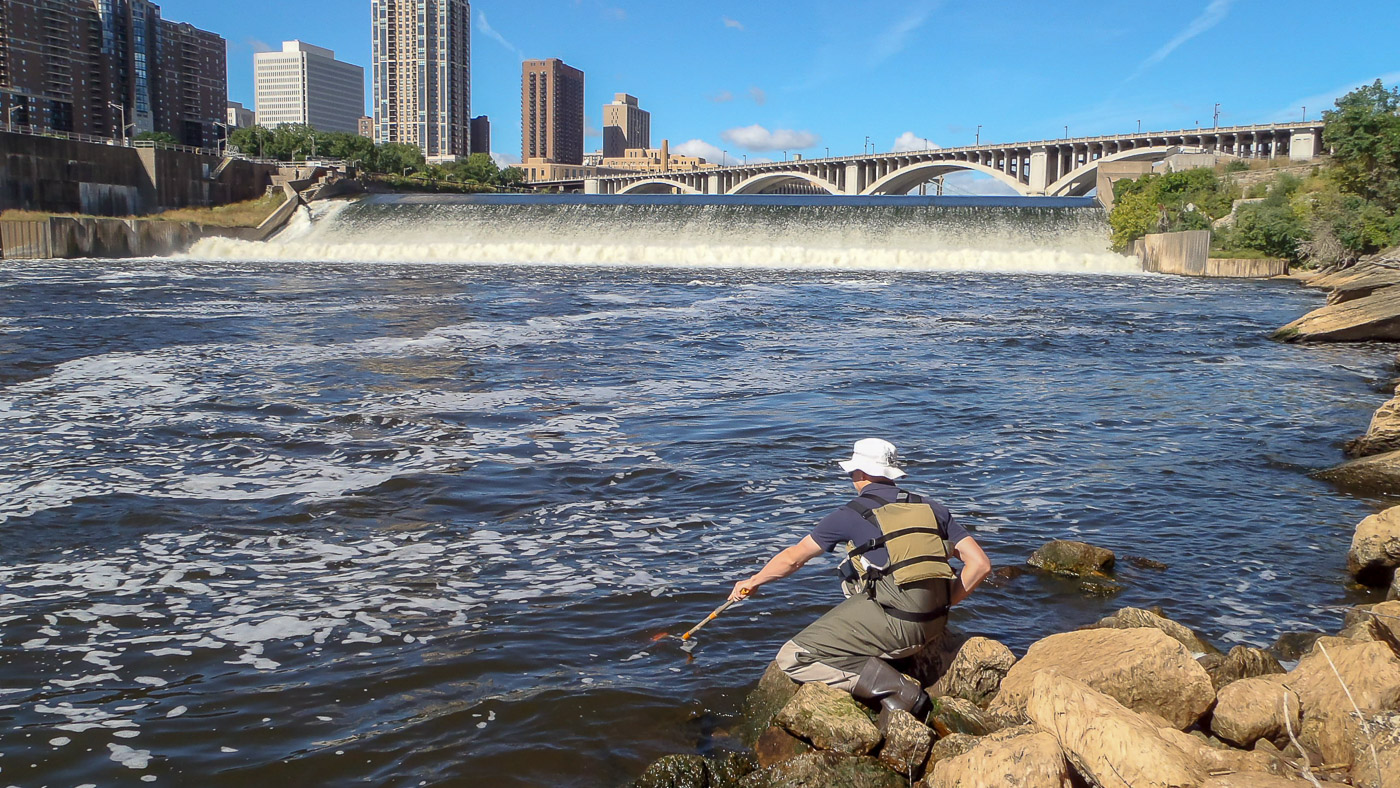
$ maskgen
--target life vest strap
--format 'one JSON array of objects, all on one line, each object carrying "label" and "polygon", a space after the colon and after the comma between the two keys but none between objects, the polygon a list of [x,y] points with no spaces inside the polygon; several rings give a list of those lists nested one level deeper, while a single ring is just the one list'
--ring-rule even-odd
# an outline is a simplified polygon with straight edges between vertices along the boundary
[{"label": "life vest strap", "polygon": [[949,612],[949,606],[944,605],[924,613],[913,613],[889,606],[881,604],[882,608],[887,615],[900,620],[917,623],[921,623],[946,617]]},{"label": "life vest strap", "polygon": [[917,526],[901,529],[884,534],[871,540],[848,551],[848,555],[857,556],[883,546],[890,540],[916,534],[931,534],[945,540],[948,538],[940,523],[940,527]]}]

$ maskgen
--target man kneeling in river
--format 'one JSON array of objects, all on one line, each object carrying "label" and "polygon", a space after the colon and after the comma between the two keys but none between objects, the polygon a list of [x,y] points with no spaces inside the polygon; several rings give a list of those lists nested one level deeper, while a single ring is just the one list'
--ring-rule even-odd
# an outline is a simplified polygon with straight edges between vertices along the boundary
[{"label": "man kneeling in river", "polygon": [[[798,682],[818,682],[851,692],[858,700],[881,704],[881,729],[891,710],[900,709],[922,717],[929,701],[919,683],[894,669],[886,660],[911,656],[927,646],[937,647],[944,634],[949,607],[963,601],[989,574],[992,565],[983,550],[943,505],[899,489],[894,482],[906,474],[897,467],[897,448],[885,440],[870,437],[856,442],[852,458],[839,464],[850,476],[859,497],[829,515],[798,543],[779,552],[755,575],[736,584],[729,599],[740,599],[766,583],[792,574],[810,560],[844,542],[848,551],[838,570],[847,599],[812,623],[779,650],[776,661],[785,673]],[[950,567],[950,556],[964,562],[960,576]]]}]

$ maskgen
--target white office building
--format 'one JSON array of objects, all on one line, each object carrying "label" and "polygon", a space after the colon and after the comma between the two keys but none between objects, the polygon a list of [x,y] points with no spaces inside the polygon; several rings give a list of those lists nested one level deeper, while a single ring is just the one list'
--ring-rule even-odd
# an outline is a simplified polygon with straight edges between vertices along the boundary
[{"label": "white office building", "polygon": [[281,52],[255,53],[255,81],[257,122],[262,126],[271,127],[287,124],[307,124],[319,130],[357,133],[359,120],[364,114],[364,68],[336,60],[333,51],[298,41],[284,42]]}]

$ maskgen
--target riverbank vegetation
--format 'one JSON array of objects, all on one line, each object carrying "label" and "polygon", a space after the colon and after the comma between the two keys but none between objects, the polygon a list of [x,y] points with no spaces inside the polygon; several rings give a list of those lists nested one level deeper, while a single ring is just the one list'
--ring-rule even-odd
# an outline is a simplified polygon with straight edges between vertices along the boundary
[{"label": "riverbank vegetation", "polygon": [[1229,163],[1218,172],[1206,169],[1148,175],[1114,184],[1114,208],[1109,217],[1115,250],[1126,251],[1146,233],[1210,229],[1214,256],[1276,256],[1307,267],[1347,263],[1400,242],[1400,90],[1377,81],[1337,100],[1335,109],[1324,112],[1323,145],[1332,155],[1303,174],[1282,172],[1242,189],[1237,175],[1249,168],[1243,160]]},{"label": "riverbank vegetation", "polygon": [[349,133],[319,131],[310,126],[289,124],[270,129],[258,126],[235,129],[228,139],[229,148],[247,155],[287,162],[295,162],[318,158],[341,160],[375,176],[377,180],[407,190],[478,192],[517,186],[524,181],[524,174],[519,168],[509,167],[502,169],[485,153],[474,154],[460,161],[429,164],[418,147],[397,143],[376,144],[368,138]]}]

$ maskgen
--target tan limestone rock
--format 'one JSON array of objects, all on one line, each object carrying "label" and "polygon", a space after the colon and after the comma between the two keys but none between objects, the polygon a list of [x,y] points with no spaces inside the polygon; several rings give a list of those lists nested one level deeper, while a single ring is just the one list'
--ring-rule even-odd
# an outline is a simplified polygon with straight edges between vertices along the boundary
[{"label": "tan limestone rock", "polygon": [[1277,775],[1285,774],[1288,770],[1287,764],[1279,756],[1262,752],[1240,750],[1227,747],[1215,747],[1199,738],[1172,728],[1161,728],[1158,733],[1168,741],[1174,744],[1188,756],[1202,765],[1208,774],[1243,772]]},{"label": "tan limestone rock", "polygon": [[1391,493],[1400,492],[1400,451],[1392,451],[1360,458],[1346,462],[1334,467],[1311,474],[1316,478],[1328,481],[1347,491],[1366,493]]},{"label": "tan limestone rock", "polygon": [[1243,646],[1234,646],[1228,654],[1217,659],[1202,658],[1201,662],[1210,676],[1217,691],[1221,688],[1242,679],[1274,674],[1282,674],[1284,670],[1276,658],[1266,650]]},{"label": "tan limestone rock", "polygon": [[1001,682],[1016,660],[1009,648],[997,641],[982,637],[973,637],[968,640],[957,653],[945,673],[930,690],[930,695],[958,697],[982,707],[986,706],[999,690]]},{"label": "tan limestone rock", "polygon": [[1198,721],[1214,702],[1215,693],[1209,676],[1183,645],[1155,627],[1128,629],[1091,629],[1052,635],[1032,645],[1025,656],[1010,669],[998,695],[988,707],[988,711],[1010,719],[1022,719],[1036,674],[1049,671],[1081,681],[1135,711],[1155,713],[1176,728],[1186,728]]},{"label": "tan limestone rock", "polygon": [[1365,297],[1325,306],[1311,312],[1281,328],[1273,335],[1276,340],[1291,342],[1338,342],[1400,339],[1400,289],[1385,288]]},{"label": "tan limestone rock", "polygon": [[1078,773],[1100,788],[1195,788],[1205,782],[1208,773],[1199,761],[1165,738],[1153,724],[1114,699],[1074,679],[1048,672],[1036,674],[1026,709],[1031,721],[1053,735]]},{"label": "tan limestone rock", "polygon": [[1116,628],[1123,629],[1149,627],[1159,629],[1179,642],[1195,655],[1219,653],[1217,649],[1201,638],[1189,628],[1175,621],[1148,610],[1130,607],[1125,607],[1108,617],[1099,620],[1093,627],[1100,628]]},{"label": "tan limestone rock", "polygon": [[[1400,505],[1365,518],[1357,525],[1347,559],[1348,571],[1362,583],[1376,587],[1385,587],[1393,580],[1396,568],[1400,566]],[[1380,456],[1389,457],[1400,453],[1400,451]]]},{"label": "tan limestone rock", "polygon": [[1373,606],[1369,612],[1369,624],[1374,640],[1387,643],[1400,656],[1400,601],[1387,601]]},{"label": "tan limestone rock", "polygon": [[935,762],[930,778],[923,783],[931,788],[1069,788],[1071,784],[1070,772],[1060,747],[1053,736],[1030,726],[1022,726],[1001,731],[982,738],[966,754]]},{"label": "tan limestone rock", "polygon": [[1368,717],[1365,726],[1359,726],[1354,730],[1350,741],[1353,753],[1351,774],[1353,785],[1359,788],[1400,788],[1400,712],[1387,712]]},{"label": "tan limestone rock", "polygon": [[850,694],[819,683],[808,683],[800,686],[797,692],[776,716],[774,721],[794,735],[811,742],[818,749],[862,756],[869,753],[881,742],[881,735],[875,724]]},{"label": "tan limestone rock", "polygon": [[1212,732],[1221,739],[1241,747],[1251,747],[1262,738],[1281,746],[1287,741],[1286,731],[1285,705],[1295,733],[1301,728],[1300,710],[1301,706],[1298,696],[1282,684],[1282,676],[1276,677],[1243,679],[1227,685],[1219,691],[1211,725]]},{"label": "tan limestone rock", "polygon": [[956,733],[938,738],[932,745],[926,767],[931,768],[936,762],[961,755],[971,750],[978,742],[980,738],[965,734]]},{"label": "tan limestone rock", "polygon": [[1013,725],[1014,721],[989,712],[962,698],[945,696],[932,699],[932,706],[927,722],[940,737],[960,733],[976,736],[983,736]]},{"label": "tan limestone rock", "polygon": [[897,710],[889,716],[883,743],[878,753],[879,760],[890,769],[913,780],[922,776],[935,737],[933,731],[908,712]]},{"label": "tan limestone rock", "polygon": [[1359,724],[1353,713],[1353,701],[1362,714],[1371,714],[1400,708],[1400,661],[1385,643],[1362,642],[1341,638],[1323,637],[1286,678],[1285,685],[1296,693],[1302,706],[1302,722],[1299,738],[1303,745],[1317,751],[1327,763],[1350,764],[1354,755],[1350,742]]},{"label": "tan limestone rock", "polygon": [[1400,450],[1400,397],[1395,397],[1382,405],[1375,411],[1365,434],[1348,443],[1346,447],[1347,454],[1354,457],[1359,457]]}]

